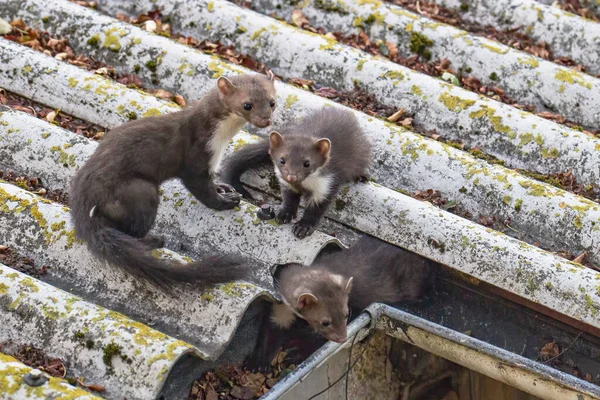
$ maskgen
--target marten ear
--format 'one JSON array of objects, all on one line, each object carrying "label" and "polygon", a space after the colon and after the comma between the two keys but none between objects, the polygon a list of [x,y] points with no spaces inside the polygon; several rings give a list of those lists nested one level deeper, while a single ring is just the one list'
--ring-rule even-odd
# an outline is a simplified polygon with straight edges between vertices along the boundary
[{"label": "marten ear", "polygon": [[331,147],[331,143],[329,139],[325,138],[323,138],[314,142],[313,144],[316,149],[324,158],[328,158],[329,156],[330,151]]},{"label": "marten ear", "polygon": [[303,293],[298,297],[296,305],[298,309],[302,310],[313,305],[316,305],[318,302],[318,300],[313,294],[309,293]]},{"label": "marten ear", "polygon": [[347,282],[346,284],[345,291],[346,293],[350,293],[350,292],[352,288],[353,277],[350,277]]},{"label": "marten ear", "polygon": [[229,95],[235,91],[236,87],[230,80],[225,77],[219,77],[217,81],[217,85],[221,97]]},{"label": "marten ear", "polygon": [[284,140],[281,134],[275,131],[273,131],[270,135],[269,142],[270,140],[270,145],[271,149],[276,149],[282,146],[284,142]]},{"label": "marten ear", "polygon": [[268,70],[266,74],[270,81],[274,81],[275,80],[275,76],[273,72],[270,70]]}]

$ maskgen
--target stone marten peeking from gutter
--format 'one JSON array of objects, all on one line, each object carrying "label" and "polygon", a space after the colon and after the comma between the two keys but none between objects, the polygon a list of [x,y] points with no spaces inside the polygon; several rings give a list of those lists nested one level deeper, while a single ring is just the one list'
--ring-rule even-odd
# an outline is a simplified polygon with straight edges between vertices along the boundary
[{"label": "stone marten peeking from gutter", "polygon": [[289,328],[298,317],[305,320],[313,329],[328,340],[343,343],[347,338],[347,324],[351,309],[357,315],[370,304],[377,302],[391,305],[402,303],[419,301],[432,286],[435,276],[434,263],[418,255],[369,236],[365,235],[349,249],[325,255],[309,266],[298,264],[289,264],[282,266],[275,279],[276,287],[282,297],[283,303],[274,305],[271,317],[272,321],[281,328]]}]

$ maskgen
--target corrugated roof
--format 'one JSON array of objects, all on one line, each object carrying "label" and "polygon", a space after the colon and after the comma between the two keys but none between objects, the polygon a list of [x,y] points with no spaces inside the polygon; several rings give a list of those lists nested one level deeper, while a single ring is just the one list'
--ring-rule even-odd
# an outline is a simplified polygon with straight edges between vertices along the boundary
[{"label": "corrugated roof", "polygon": [[[514,171],[517,167],[542,174],[571,171],[581,184],[597,184],[600,177],[599,139],[360,51],[224,1],[104,0],[99,5],[109,16],[121,11],[132,15],[161,7],[177,31],[196,37],[219,40],[253,56],[282,76],[307,78],[339,90],[351,90],[357,80],[383,103],[407,111],[423,129],[437,129],[441,134],[504,160],[505,166],[491,164],[468,153],[368,115],[353,111],[374,145],[376,160],[371,172],[379,184],[352,185],[339,196],[339,205],[328,212],[330,220],[408,249],[598,330],[600,295],[597,289],[598,272],[558,257],[546,250],[588,251],[592,262],[600,261],[600,205]],[[187,343],[202,359],[215,360],[226,350],[248,308],[257,309],[262,299],[273,299],[267,269],[270,264],[295,261],[309,264],[326,245],[340,241],[320,231],[300,242],[289,229],[260,222],[255,216],[256,207],[245,203],[238,210],[216,213],[198,205],[178,181],[164,184],[156,230],[166,237],[168,248],[186,248],[191,256],[235,250],[256,260],[257,282],[222,285],[207,292],[184,286],[174,299],[145,286],[119,270],[99,264],[74,237],[67,209],[5,182],[0,182],[0,241],[50,267],[42,293],[58,291],[68,305],[70,296],[57,288],[81,297],[76,304],[106,308],[107,324],[116,311]],[[379,2],[344,1],[338,10],[310,0],[298,5],[314,25],[333,31],[375,16],[368,29],[372,40],[399,42],[399,51],[410,52],[407,32],[418,32],[431,38],[433,56],[450,58],[456,64],[472,66],[475,75],[485,83],[494,71],[498,80],[515,99],[533,104],[540,109],[550,106],[583,125],[599,128],[600,81],[595,78]],[[184,45],[63,0],[7,0],[0,3],[0,17],[9,20],[17,17],[67,39],[75,51],[104,61],[125,73],[136,73],[148,87],[160,87],[181,94],[192,101],[204,95],[218,76],[251,72]],[[0,86],[109,129],[135,117],[178,111],[178,106],[0,38]],[[71,178],[97,147],[95,142],[29,115],[2,107],[0,117],[0,166],[42,178],[48,188],[67,188]],[[297,120],[319,107],[340,105],[287,84],[277,81],[278,103],[275,125]],[[437,189],[474,215],[474,221],[464,219],[398,192]],[[527,243],[477,224],[478,215],[493,215],[509,221]],[[292,7],[285,1],[260,1],[253,4],[262,13],[291,13]],[[245,181],[266,194],[277,196],[264,174],[248,174]],[[140,380],[141,393],[157,393],[163,383]],[[254,138],[242,132],[228,149],[230,153]],[[71,359],[74,366],[84,371],[84,357],[99,357],[98,351]],[[156,371],[142,373],[140,369],[123,372],[123,383],[141,373],[147,379]],[[25,289],[21,302],[48,301]],[[152,352],[169,349],[171,336],[162,337]],[[38,344],[47,350],[57,352],[57,343],[50,340]],[[184,261],[188,258],[165,250],[161,255]],[[576,27],[594,23],[571,16]],[[13,285],[5,295],[14,297],[22,287]],[[581,62],[592,65],[595,57],[592,50]],[[14,327],[19,314],[3,316]],[[130,323],[118,318],[117,330]],[[58,311],[57,323],[69,324]],[[22,333],[17,328],[10,337],[18,339]],[[15,282],[30,279],[19,275]],[[106,397],[115,398],[116,389]]]}]

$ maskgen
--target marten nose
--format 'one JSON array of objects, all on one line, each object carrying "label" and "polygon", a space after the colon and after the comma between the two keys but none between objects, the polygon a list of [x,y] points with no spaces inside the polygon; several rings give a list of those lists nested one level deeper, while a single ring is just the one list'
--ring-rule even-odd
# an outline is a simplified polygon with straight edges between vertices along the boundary
[{"label": "marten nose", "polygon": [[269,126],[271,123],[271,119],[269,118],[262,118],[260,122],[260,127],[264,127],[262,128]]},{"label": "marten nose", "polygon": [[334,334],[330,336],[329,339],[331,341],[339,343],[344,343],[347,339],[347,337],[346,336],[336,335]]},{"label": "marten nose", "polygon": [[295,175],[287,175],[287,181],[292,182],[298,181],[297,180],[297,176]]}]

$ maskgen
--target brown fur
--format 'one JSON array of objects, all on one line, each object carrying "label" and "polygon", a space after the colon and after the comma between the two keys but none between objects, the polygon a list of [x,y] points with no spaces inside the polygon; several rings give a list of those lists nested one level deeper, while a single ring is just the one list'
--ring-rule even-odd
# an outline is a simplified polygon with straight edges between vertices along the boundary
[{"label": "brown fur", "polygon": [[[216,283],[241,277],[245,274],[239,266],[240,262],[229,256],[214,258],[205,263],[194,263],[183,268],[168,265],[150,256],[150,249],[162,246],[162,239],[146,236],[154,224],[159,202],[159,185],[166,180],[179,177],[192,195],[206,206],[218,210],[231,209],[240,203],[240,196],[230,186],[214,182],[212,163],[219,160],[224,146],[214,146],[226,143],[247,121],[262,128],[270,125],[275,97],[273,80],[260,75],[246,75],[219,79],[216,86],[193,106],[178,112],[129,122],[110,131],[89,160],[78,172],[72,183],[70,195],[73,218],[77,237],[85,242],[95,255],[164,287],[170,280]],[[251,110],[244,110],[244,102],[253,105]]]},{"label": "brown fur", "polygon": [[[430,261],[420,256],[369,236],[365,236],[349,249],[324,256],[309,266],[290,264],[283,269],[277,279],[278,290],[289,310],[287,316],[280,306],[273,315],[274,322],[281,327],[290,326],[293,321],[289,314],[289,311],[306,320],[308,324],[326,338],[333,341],[345,340],[348,311],[348,306],[355,310],[361,310],[375,302],[394,304],[402,302],[413,302],[419,300],[431,286],[435,274]],[[330,323],[327,327],[322,326],[323,321]]]},{"label": "brown fur", "polygon": [[225,164],[221,175],[224,182],[228,183],[249,198],[249,194],[241,185],[240,176],[247,170],[273,162],[282,190],[283,203],[276,215],[276,220],[280,223],[289,223],[296,217],[301,197],[307,199],[307,206],[301,219],[294,224],[293,231],[297,237],[303,238],[311,234],[317,226],[341,187],[356,180],[364,180],[371,161],[371,145],[352,113],[337,108],[324,108],[305,118],[299,123],[280,132],[272,132],[268,141],[246,146],[232,155]]}]

